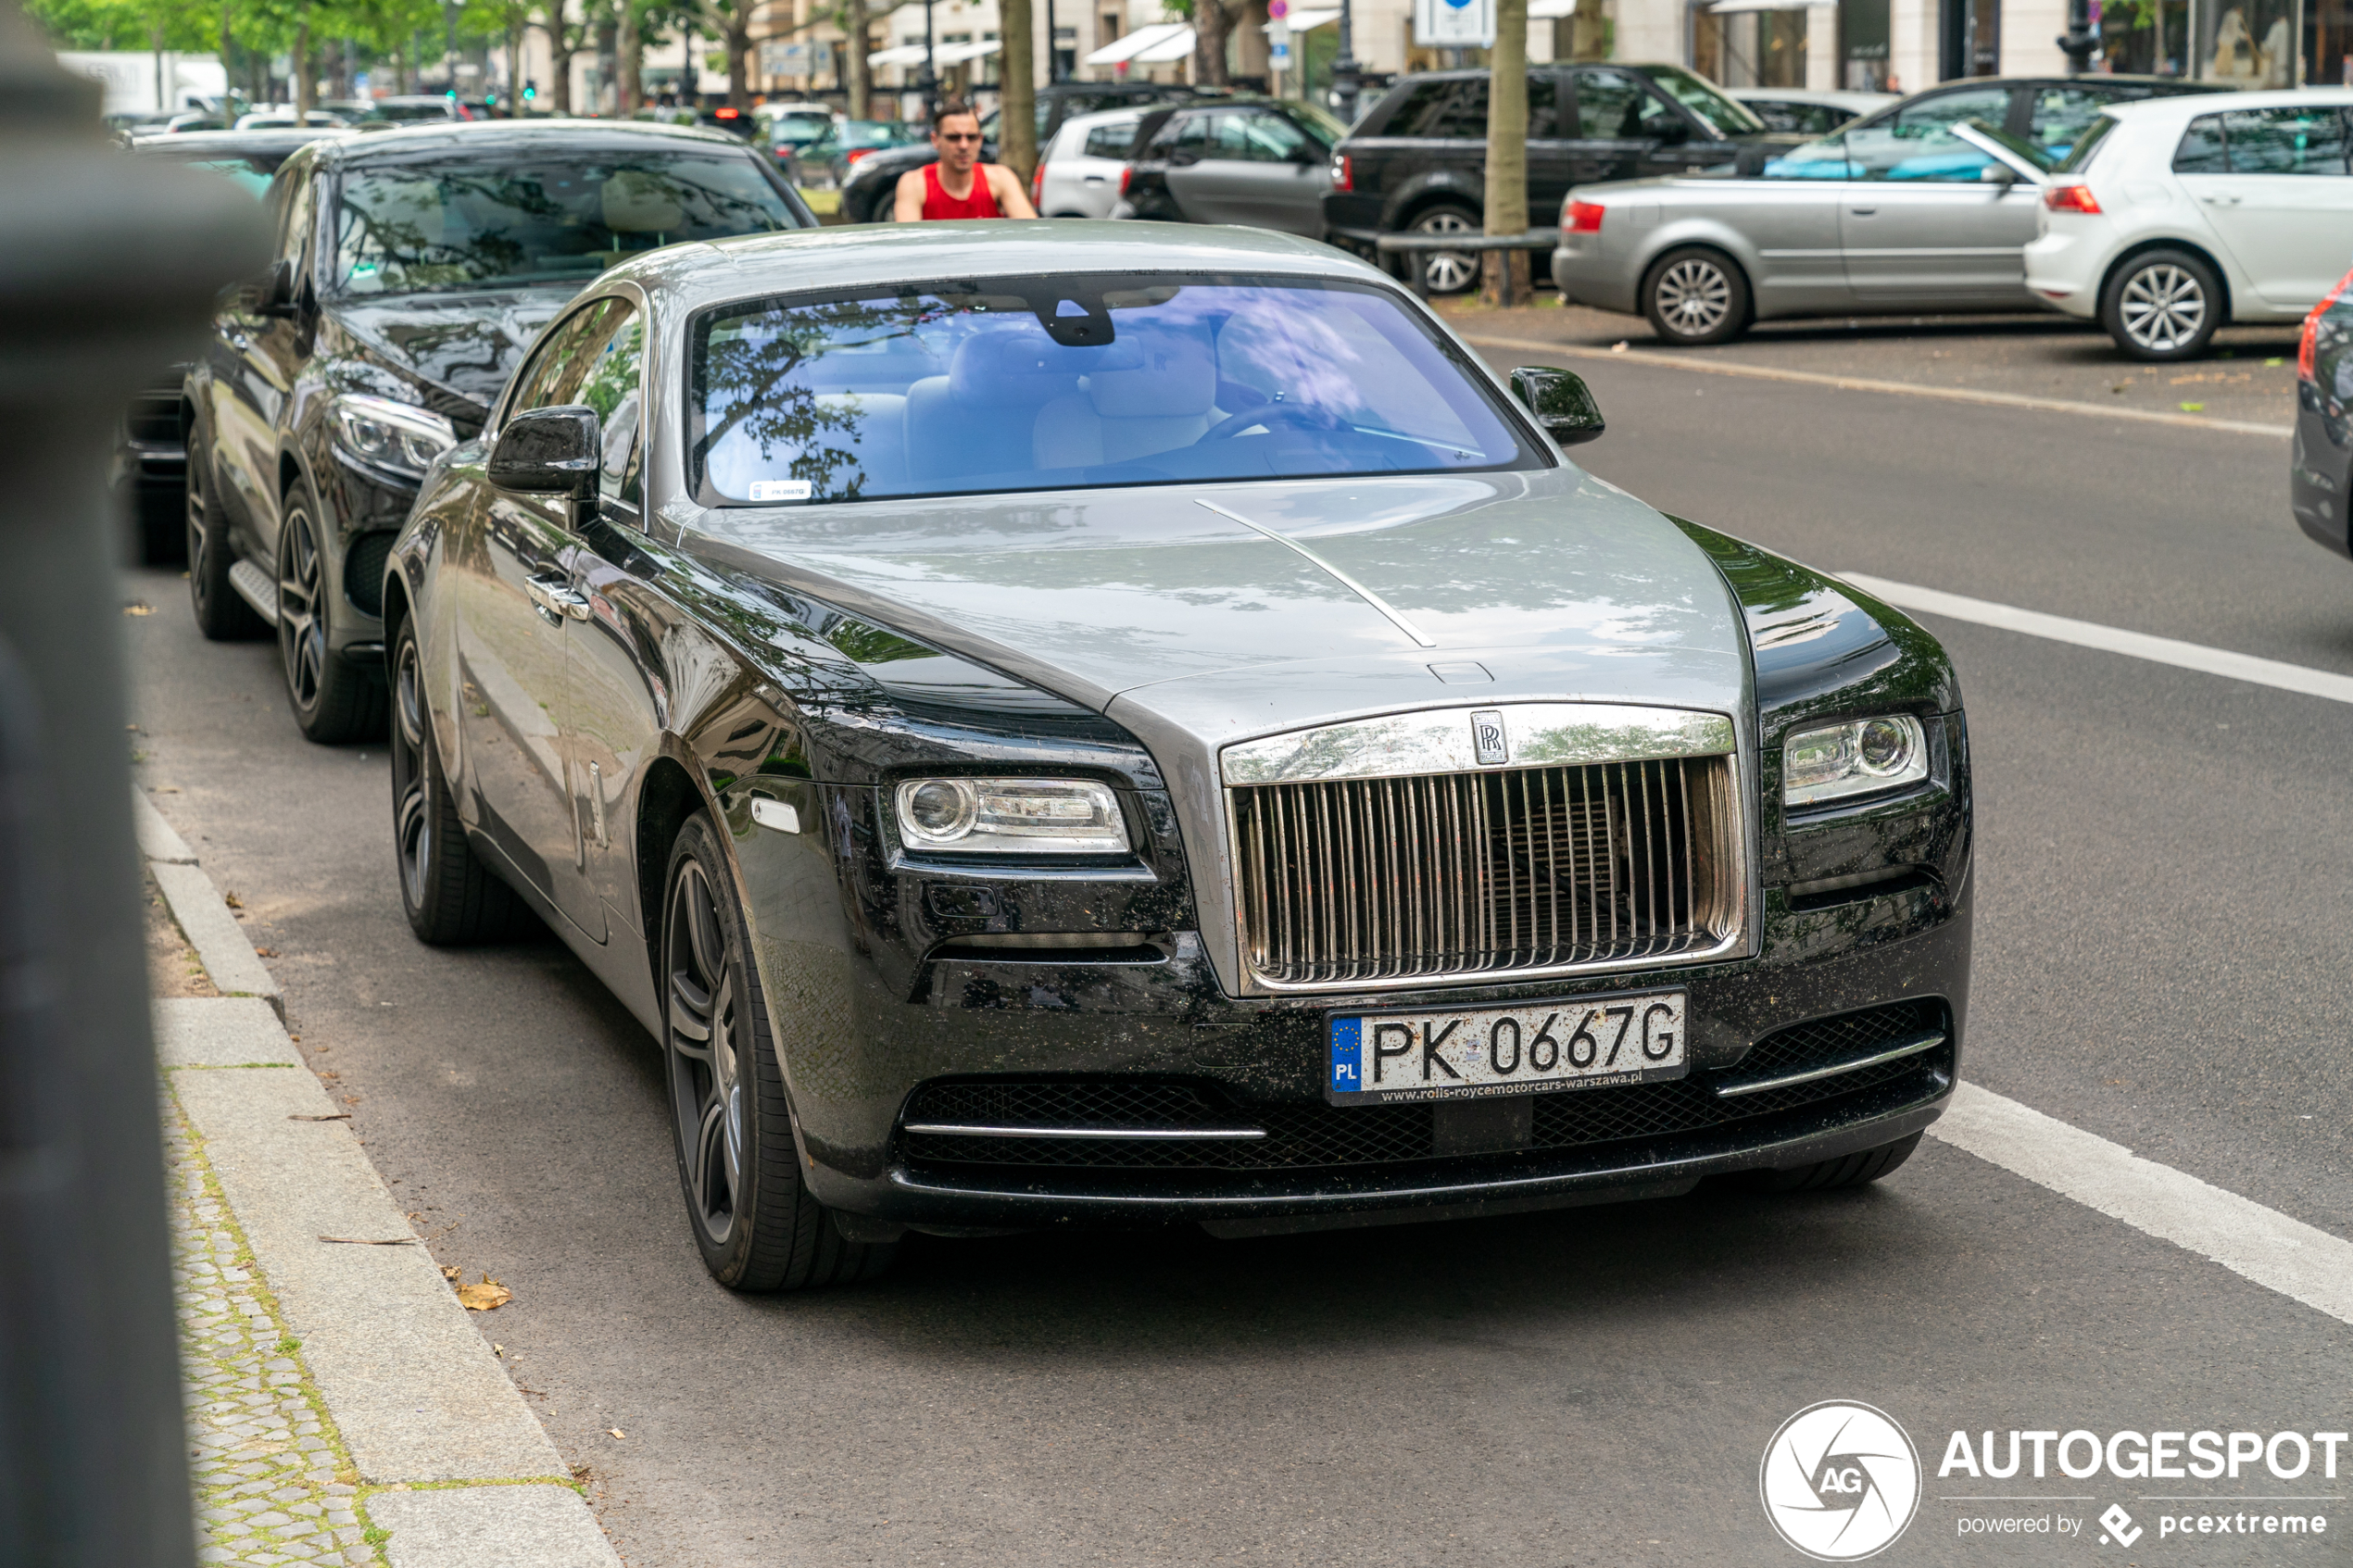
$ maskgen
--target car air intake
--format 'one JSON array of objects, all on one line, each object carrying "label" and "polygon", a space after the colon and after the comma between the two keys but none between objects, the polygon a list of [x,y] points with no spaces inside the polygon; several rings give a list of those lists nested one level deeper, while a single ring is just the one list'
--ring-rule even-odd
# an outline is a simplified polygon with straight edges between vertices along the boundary
[{"label": "car air intake", "polygon": [[1742,921],[1741,847],[1731,758],[1718,756],[1380,778],[1254,784],[1231,790],[1242,947],[1252,975],[1269,988],[1312,988],[1552,972],[1711,954],[1737,941]]}]

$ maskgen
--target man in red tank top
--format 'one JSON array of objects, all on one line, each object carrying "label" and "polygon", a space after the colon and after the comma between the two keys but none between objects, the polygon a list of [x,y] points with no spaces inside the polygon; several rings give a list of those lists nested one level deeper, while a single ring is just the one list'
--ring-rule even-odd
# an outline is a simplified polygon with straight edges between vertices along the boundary
[{"label": "man in red tank top", "polygon": [[1011,218],[1034,219],[1038,216],[1018,179],[1003,166],[977,162],[982,138],[976,113],[960,100],[945,99],[934,112],[932,140],[938,161],[902,175],[895,191],[894,220],[900,221]]}]

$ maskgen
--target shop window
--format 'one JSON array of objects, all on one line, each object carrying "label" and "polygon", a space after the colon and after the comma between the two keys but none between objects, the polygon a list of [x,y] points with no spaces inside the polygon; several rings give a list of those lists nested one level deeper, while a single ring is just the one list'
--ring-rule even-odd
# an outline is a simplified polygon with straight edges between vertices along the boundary
[{"label": "shop window", "polygon": [[2214,4],[2200,7],[2198,63],[2200,78],[2249,88],[2284,88],[2295,85],[2294,29],[2295,0],[2235,0],[2229,4]]}]

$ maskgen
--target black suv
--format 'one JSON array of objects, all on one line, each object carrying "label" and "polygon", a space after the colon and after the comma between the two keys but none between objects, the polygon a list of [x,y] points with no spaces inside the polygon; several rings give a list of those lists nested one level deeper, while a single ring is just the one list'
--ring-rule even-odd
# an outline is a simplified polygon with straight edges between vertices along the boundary
[{"label": "black suv", "polygon": [[[1536,65],[1529,72],[1528,175],[1530,226],[1553,227],[1570,187],[1611,180],[1745,167],[1802,138],[1769,132],[1755,114],[1692,72],[1668,64]],[[1413,75],[1401,81],[1372,107],[1333,153],[1330,193],[1323,198],[1327,239],[1369,254],[1381,232],[1457,233],[1482,229],[1489,71],[1468,70]],[[1425,282],[1432,293],[1460,292],[1477,282],[1477,257],[1469,253],[1424,253]]]},{"label": "black suv", "polygon": [[198,627],[216,641],[277,632],[292,709],[304,734],[323,743],[380,734],[386,715],[380,612],[384,559],[425,474],[442,453],[481,432],[489,405],[539,331],[578,291],[624,257],[673,243],[814,226],[814,219],[768,162],[732,135],[678,127],[560,120],[451,124],[311,143],[287,158],[268,188],[277,257],[262,279],[223,295],[206,352],[185,379],[189,577]]},{"label": "black suv", "polygon": [[[1038,87],[1036,98],[1037,147],[1042,152],[1066,119],[1100,110],[1147,107],[1186,101],[1203,94],[1187,86],[1147,82],[1104,83],[1065,82]],[[852,223],[889,221],[899,177],[936,161],[936,154],[927,139],[919,144],[871,153],[852,165],[842,187],[841,220]],[[982,161],[996,161],[998,114],[994,110],[982,120]]]}]

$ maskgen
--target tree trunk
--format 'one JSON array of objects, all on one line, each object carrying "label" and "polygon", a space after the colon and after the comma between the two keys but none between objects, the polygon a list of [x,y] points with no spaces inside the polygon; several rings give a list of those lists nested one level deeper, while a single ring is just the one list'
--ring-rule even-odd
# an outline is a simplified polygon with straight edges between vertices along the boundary
[{"label": "tree trunk", "polygon": [[1195,0],[1192,20],[1197,36],[1192,74],[1194,85],[1223,86],[1229,84],[1227,56],[1232,19],[1220,0]]},{"label": "tree trunk", "polygon": [[[1527,188],[1528,79],[1527,54],[1528,0],[1496,0],[1496,41],[1491,56],[1491,61],[1484,200],[1486,232],[1491,235],[1523,234],[1529,225]],[[1482,262],[1482,297],[1487,304],[1507,306],[1524,303],[1529,295],[1529,259],[1526,250],[1486,251]]]},{"label": "tree trunk", "polygon": [[291,90],[297,125],[303,124],[313,105],[313,84],[311,79],[308,11],[307,5],[299,13],[290,53]]},{"label": "tree trunk", "polygon": [[635,0],[621,0],[617,28],[618,114],[623,118],[633,117],[643,103],[642,79],[644,43]]},{"label": "tree trunk", "polygon": [[550,100],[554,115],[568,117],[572,114],[571,90],[573,42],[565,18],[566,0],[548,0],[541,26],[548,40],[551,75]]},{"label": "tree trunk", "polygon": [[523,109],[522,46],[525,24],[520,12],[510,13],[507,39],[509,73],[508,89],[508,109],[510,116],[520,116]]},{"label": "tree trunk", "polygon": [[868,64],[868,17],[865,0],[845,0],[843,10],[844,53],[839,68],[850,119],[871,119],[871,69]]},{"label": "tree trunk", "polygon": [[1000,23],[999,162],[1010,169],[1026,186],[1029,183],[1037,164],[1036,72],[1031,0],[998,0]]}]

